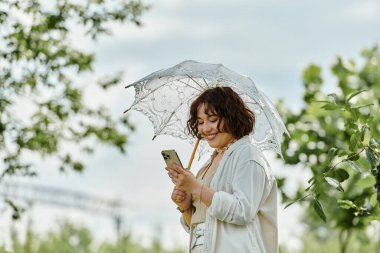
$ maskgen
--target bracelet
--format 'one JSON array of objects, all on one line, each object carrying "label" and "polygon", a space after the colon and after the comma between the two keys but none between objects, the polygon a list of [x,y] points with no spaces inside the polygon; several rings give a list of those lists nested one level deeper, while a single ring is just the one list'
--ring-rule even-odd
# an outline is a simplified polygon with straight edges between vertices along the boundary
[{"label": "bracelet", "polygon": [[183,213],[189,209],[181,210],[180,207],[175,208],[180,212]]}]

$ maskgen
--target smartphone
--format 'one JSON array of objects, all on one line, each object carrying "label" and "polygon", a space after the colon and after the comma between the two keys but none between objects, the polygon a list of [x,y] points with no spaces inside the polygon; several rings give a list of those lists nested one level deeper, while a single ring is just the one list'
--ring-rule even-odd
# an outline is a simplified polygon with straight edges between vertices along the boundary
[{"label": "smartphone", "polygon": [[166,164],[169,165],[170,161],[173,161],[180,165],[183,169],[183,166],[176,151],[174,150],[162,150],[161,153],[164,159]]}]

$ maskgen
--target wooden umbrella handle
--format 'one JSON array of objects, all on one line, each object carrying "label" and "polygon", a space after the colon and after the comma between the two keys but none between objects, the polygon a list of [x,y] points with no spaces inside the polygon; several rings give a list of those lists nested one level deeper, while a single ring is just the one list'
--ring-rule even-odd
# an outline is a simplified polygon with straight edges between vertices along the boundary
[{"label": "wooden umbrella handle", "polygon": [[191,166],[196,152],[200,139],[201,138],[197,138],[197,140],[193,149],[193,151],[188,165],[187,170],[191,171],[190,170]]}]

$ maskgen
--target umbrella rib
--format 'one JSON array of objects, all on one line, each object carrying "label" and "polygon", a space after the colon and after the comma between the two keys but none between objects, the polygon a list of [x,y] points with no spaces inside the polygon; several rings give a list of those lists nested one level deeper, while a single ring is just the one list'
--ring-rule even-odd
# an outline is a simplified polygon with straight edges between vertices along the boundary
[{"label": "umbrella rib", "polygon": [[[203,90],[205,90],[205,88],[201,86],[198,82],[189,75],[187,74],[188,77],[192,80]],[[203,79],[204,79],[204,78],[203,77]],[[207,84],[207,83],[206,82],[206,84]]]},{"label": "umbrella rib", "polygon": [[180,79],[178,81],[194,89],[198,91],[202,91],[193,86],[185,82]]},{"label": "umbrella rib", "polygon": [[160,130],[155,135],[157,136],[167,125],[167,124],[176,112],[184,103],[185,102],[181,102],[172,112],[168,118],[164,121]]},{"label": "umbrella rib", "polygon": [[[172,112],[168,118],[164,121],[160,130],[159,131],[155,133],[155,137],[154,138],[158,135],[159,135],[162,130],[167,126],[167,124],[178,110],[179,110],[179,108],[185,104],[186,100],[183,100]],[[197,89],[191,86],[189,86],[195,89],[196,91]],[[195,93],[191,94],[194,95],[194,94]]]},{"label": "umbrella rib", "polygon": [[209,86],[205,78],[202,78],[204,81],[207,87],[209,87]]}]

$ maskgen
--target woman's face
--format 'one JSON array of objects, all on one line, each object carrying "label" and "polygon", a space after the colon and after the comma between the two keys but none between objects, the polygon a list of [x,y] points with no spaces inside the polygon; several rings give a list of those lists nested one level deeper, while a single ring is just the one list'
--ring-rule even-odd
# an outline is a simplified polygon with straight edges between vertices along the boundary
[{"label": "woman's face", "polygon": [[[199,133],[201,134],[212,148],[222,148],[226,146],[234,140],[234,136],[229,133],[224,133],[219,132],[217,127],[220,119],[219,116],[212,114],[206,114],[205,109],[206,109],[205,104],[201,104],[198,108],[197,113],[197,124]],[[221,132],[223,129],[223,120],[220,125]]]}]

